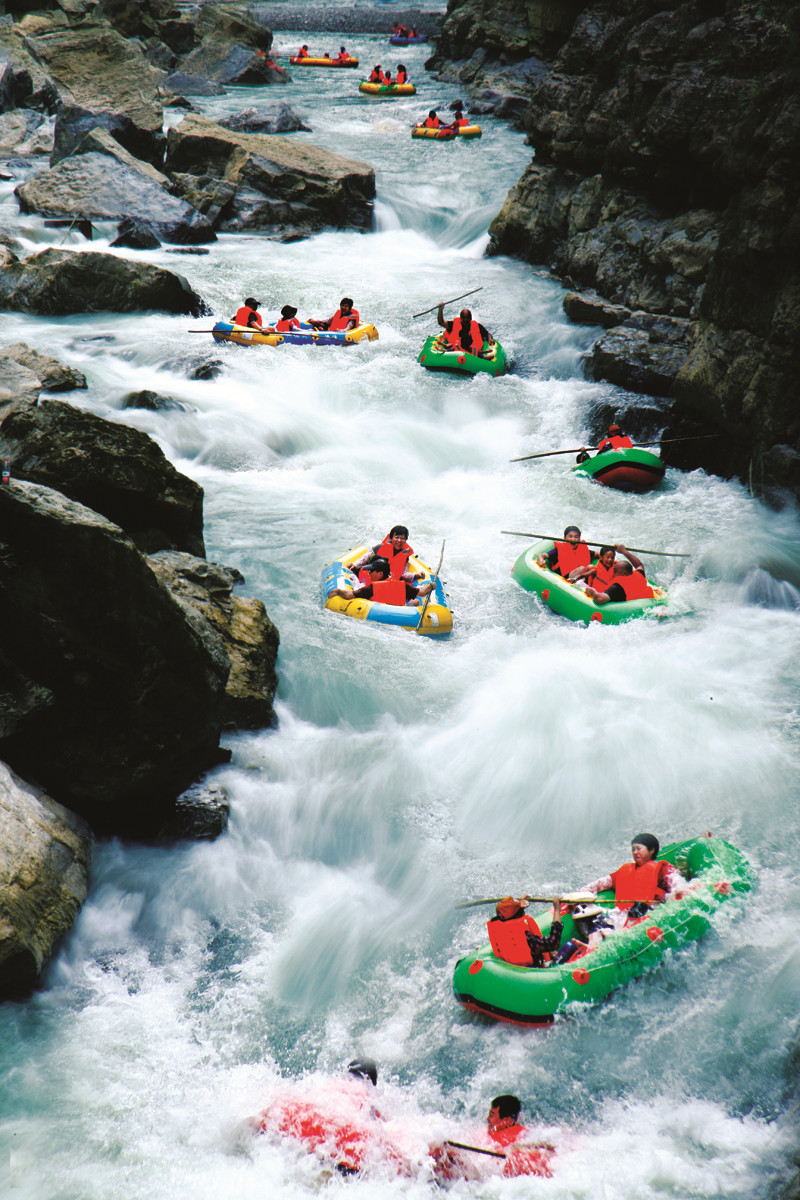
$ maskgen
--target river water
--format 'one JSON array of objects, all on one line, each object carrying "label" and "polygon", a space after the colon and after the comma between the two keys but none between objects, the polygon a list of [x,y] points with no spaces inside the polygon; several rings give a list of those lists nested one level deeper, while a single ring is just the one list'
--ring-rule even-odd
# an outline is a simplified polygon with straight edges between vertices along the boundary
[{"label": "river water", "polygon": [[[156,314],[52,319],[5,314],[2,341],[24,340],[86,371],[91,387],[69,401],[148,431],[180,469],[204,485],[208,557],[240,568],[281,631],[279,727],[229,738],[233,761],[213,775],[232,796],[230,830],[215,843],[156,848],[108,842],[98,846],[89,901],[32,999],[0,1008],[2,1135],[10,1153],[9,1195],[40,1200],[290,1198],[319,1192],[319,1166],[292,1145],[242,1141],[237,1125],[265,1105],[278,1082],[327,1078],[357,1053],[379,1060],[381,1104],[423,1135],[474,1131],[497,1092],[518,1093],[527,1123],[562,1147],[553,1178],[459,1184],[459,1195],[627,1200],[766,1196],[794,1146],[800,891],[796,868],[800,563],[796,515],[767,510],[738,483],[670,470],[657,493],[634,499],[571,476],[569,456],[510,465],[512,456],[584,442],[588,409],[615,389],[583,380],[580,359],[595,333],[566,323],[557,284],[509,258],[483,259],[487,224],[530,157],[520,135],[487,117],[480,143],[413,144],[408,124],[457,94],[424,76],[425,47],[401,51],[420,89],[415,99],[384,103],[359,98],[356,72],[294,72],[295,84],[266,97],[290,100],[314,129],[305,139],[375,164],[379,190],[374,233],[327,233],[295,245],[226,235],[203,258],[158,251],[140,257],[182,271],[223,318],[251,293],[270,315],[291,302],[305,315],[331,315],[343,293],[380,329],[380,341],[348,350],[219,348],[186,330],[212,324]],[[647,828],[668,842],[711,830],[743,849],[759,877],[755,893],[724,908],[706,939],[668,955],[660,969],[541,1035],[487,1023],[460,1011],[450,991],[454,959],[481,939],[487,910],[453,911],[454,902],[489,895],[574,888],[624,861],[632,835]],[[589,538],[691,553],[690,559],[647,558],[648,572],[670,588],[681,616],[671,622],[580,628],[543,610],[508,574],[526,540],[500,535],[501,528],[551,532],[575,521]],[[440,644],[322,611],[318,578],[326,561],[355,544],[378,541],[396,521],[408,524],[412,546],[434,565],[446,540],[443,574],[456,618],[453,635]],[[474,311],[504,343],[517,368],[504,378],[463,380],[425,373],[414,358],[436,315],[414,321],[410,314],[477,286]],[[363,1197],[431,1196],[431,1183],[377,1175],[327,1185]],[[121,410],[125,393],[151,387],[193,406],[182,414]],[[7,187],[0,213],[32,246],[64,236],[20,217]],[[337,50],[340,37],[278,34],[276,51]],[[397,65],[382,39],[361,35],[347,44],[367,64]],[[216,116],[264,99],[243,88],[203,107]],[[185,369],[211,356],[225,364],[216,379],[188,381]]]}]

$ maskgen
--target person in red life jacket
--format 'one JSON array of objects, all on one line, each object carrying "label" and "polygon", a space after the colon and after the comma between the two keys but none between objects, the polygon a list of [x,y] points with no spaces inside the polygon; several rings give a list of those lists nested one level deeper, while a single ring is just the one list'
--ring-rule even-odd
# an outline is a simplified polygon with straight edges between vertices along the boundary
[{"label": "person in red life jacket", "polygon": [[360,317],[358,311],[354,309],[352,299],[348,297],[343,297],[340,302],[340,306],[331,318],[327,320],[314,319],[309,323],[316,329],[335,331],[344,331],[360,324]]},{"label": "person in red life jacket", "polygon": [[233,320],[235,324],[249,328],[255,328],[260,329],[262,325],[262,318],[258,312],[259,302],[251,297],[245,299],[243,304],[237,311]]},{"label": "person in red life jacket", "polygon": [[287,332],[296,329],[300,329],[301,323],[296,318],[297,308],[286,304],[281,310],[281,318],[276,322],[275,329],[276,332]]},{"label": "person in red life jacket", "polygon": [[575,526],[568,526],[564,531],[564,541],[556,542],[552,550],[537,556],[537,564],[541,567],[546,567],[566,578],[570,578],[572,572],[591,565],[591,556],[588,546],[581,539],[581,533],[579,528]]},{"label": "person in red life jacket", "polygon": [[304,43],[299,50],[297,56],[299,58],[309,57],[308,45]]},{"label": "person in red life jacket", "polygon": [[415,29],[409,28],[407,35],[409,39],[417,37],[417,33]]},{"label": "person in red life jacket", "polygon": [[602,545],[597,559],[588,566],[577,568],[571,572],[570,577],[572,581],[584,580],[599,593],[603,592],[614,583],[616,553],[613,546]]},{"label": "person in red life jacket", "polygon": [[598,454],[611,450],[618,449],[631,448],[633,445],[631,438],[624,434],[618,425],[612,423],[609,427],[605,436],[600,441],[598,445]]},{"label": "person in red life jacket", "polygon": [[382,83],[385,77],[380,65],[381,64],[376,64],[372,70],[368,78],[368,82],[373,83]]},{"label": "person in red life jacket", "polygon": [[349,61],[350,57],[344,46],[340,46],[340,49],[334,61],[344,62],[345,61]]},{"label": "person in red life jacket", "polygon": [[362,582],[366,582],[362,569],[375,558],[385,558],[389,563],[391,577],[411,583],[424,578],[424,572],[411,573],[407,568],[408,560],[414,553],[407,541],[409,534],[408,528],[403,525],[395,525],[391,530],[383,542],[372,548],[350,565],[351,571],[358,575]]},{"label": "person in red life jacket", "polygon": [[553,917],[550,934],[543,936],[535,920],[523,912],[529,903],[527,895],[518,900],[508,896],[497,903],[495,916],[486,923],[492,950],[496,957],[515,965],[539,968],[546,966],[551,960],[559,962],[567,961],[579,947],[578,942],[570,941],[561,946],[563,924],[561,920],[561,897],[553,897]]},{"label": "person in red life jacket", "polygon": [[507,1094],[496,1097],[491,1101],[487,1121],[487,1130],[490,1140],[499,1146],[504,1147],[511,1145],[515,1142],[524,1134],[528,1132],[527,1128],[519,1123],[519,1116],[521,1109],[521,1103],[518,1098],[512,1095]]},{"label": "person in red life jacket", "polygon": [[392,85],[394,81],[393,82],[391,71],[386,71],[384,75],[383,83],[388,86],[388,85]]},{"label": "person in red life jacket", "polygon": [[395,78],[395,82],[399,85],[403,85],[409,82],[408,72],[403,64],[398,64]]},{"label": "person in red life jacket", "polygon": [[420,598],[430,594],[433,584],[428,583],[417,586],[391,577],[387,559],[376,558],[367,565],[366,569],[370,582],[353,588],[344,588],[332,589],[329,594],[347,600],[357,599],[372,600],[385,604],[403,606],[416,603]]},{"label": "person in red life jacket", "polygon": [[658,839],[650,833],[635,835],[631,843],[632,861],[624,864],[611,874],[586,885],[585,890],[596,894],[601,891],[614,890],[616,908],[627,911],[629,916],[634,918],[644,915],[653,904],[663,903],[668,895],[682,880],[672,863],[657,860],[660,844]]},{"label": "person in red life jacket", "polygon": [[455,112],[454,118],[452,124],[443,125],[442,128],[457,133],[460,128],[468,126],[471,124],[471,120],[464,116],[463,112],[459,107]]},{"label": "person in red life jacket", "polygon": [[[483,346],[485,342],[490,346],[494,344],[494,339],[485,327],[473,319],[470,309],[462,309],[458,317],[451,321],[445,321],[443,314],[444,301],[438,305],[437,322],[446,331],[442,336],[450,349],[459,350],[479,356],[483,356]],[[451,128],[445,126],[441,128]]]},{"label": "person in red life jacket", "polygon": [[644,571],[643,565],[636,555],[626,549],[620,542],[616,547],[616,551],[624,555],[628,562],[614,561],[612,579],[603,578],[601,586],[596,573],[586,591],[596,604],[616,603],[645,598],[653,598],[655,593],[648,583]]},{"label": "person in red life jacket", "polygon": [[430,110],[428,116],[422,124],[421,127],[425,128],[438,129],[440,128],[440,120],[437,114],[436,110]]},{"label": "person in red life jacket", "polygon": [[404,25],[400,24],[395,24],[393,27],[393,36],[400,37],[404,37],[408,36],[408,29]]}]

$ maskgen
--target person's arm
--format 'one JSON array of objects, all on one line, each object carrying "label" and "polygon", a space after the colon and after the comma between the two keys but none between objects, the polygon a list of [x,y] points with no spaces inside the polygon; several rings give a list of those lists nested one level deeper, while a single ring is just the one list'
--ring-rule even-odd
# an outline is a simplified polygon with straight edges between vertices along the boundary
[{"label": "person's arm", "polygon": [[644,567],[640,559],[630,551],[627,550],[623,544],[619,543],[615,547],[616,551],[624,555],[631,564],[634,569],[644,573]]},{"label": "person's arm", "polygon": [[599,879],[595,881],[582,886],[579,890],[592,892],[596,895],[601,891],[613,890],[615,886],[615,872]]},{"label": "person's arm", "polygon": [[438,305],[437,317],[437,321],[439,326],[446,330],[447,328],[447,323],[444,318],[443,313],[444,301]]},{"label": "person's arm", "polygon": [[568,574],[567,578],[571,581],[576,581],[587,577],[595,573],[595,569],[593,565],[589,565],[576,568]]},{"label": "person's arm", "polygon": [[591,457],[585,447],[581,447],[579,452],[576,458],[576,464],[582,463],[588,460]]},{"label": "person's arm", "polygon": [[357,575],[360,569],[375,557],[375,548],[368,550],[359,558],[351,563],[348,569]]},{"label": "person's arm", "polygon": [[547,567],[552,570],[554,567],[557,560],[557,551],[554,547],[553,549],[537,556],[537,564],[541,567]]},{"label": "person's arm", "polygon": [[627,598],[624,589],[618,583],[613,583],[608,587],[607,591],[602,593],[591,587],[586,587],[586,592],[594,601],[596,605],[601,605],[609,603],[621,603],[625,602]]},{"label": "person's arm", "polygon": [[482,337],[488,344],[490,346],[494,344],[494,339],[490,333],[483,325],[479,323],[479,330]]},{"label": "person's arm", "polygon": [[357,599],[371,599],[372,595],[372,585],[363,585],[357,588],[344,588],[332,589],[328,594],[328,598],[334,596],[348,600]]},{"label": "person's arm", "polygon": [[655,903],[661,903],[665,902],[667,893],[674,889],[678,874],[672,864],[665,861],[659,864],[659,872],[655,897]]},{"label": "person's arm", "polygon": [[422,584],[418,587],[410,583],[406,583],[406,603],[414,603],[423,597],[427,596],[433,589],[431,583]]}]

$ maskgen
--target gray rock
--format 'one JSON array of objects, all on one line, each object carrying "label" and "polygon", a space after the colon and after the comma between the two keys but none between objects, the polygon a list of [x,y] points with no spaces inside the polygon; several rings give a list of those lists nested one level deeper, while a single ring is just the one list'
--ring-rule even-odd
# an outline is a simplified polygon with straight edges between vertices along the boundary
[{"label": "gray rock", "polygon": [[290,77],[286,71],[257,51],[245,46],[208,38],[181,62],[180,68],[185,74],[198,76],[229,86],[247,86],[290,83]]},{"label": "gray rock", "polygon": [[47,488],[14,480],[0,489],[0,524],[4,570],[0,583],[0,630],[14,630],[13,639],[5,638],[4,655],[21,675],[52,694],[51,702],[30,712],[0,744],[0,755],[14,770],[44,786],[50,794],[85,817],[97,831],[140,834],[157,831],[173,808],[176,796],[223,756],[217,745],[229,665],[221,640],[188,621],[184,609],[158,580],[128,536],[103,517]]},{"label": "gray rock", "polygon": [[160,238],[172,242],[196,244],[215,240],[215,235],[206,218],[183,201],[171,195],[159,182],[144,171],[120,161],[110,155],[92,150],[63,160],[54,167],[38,174],[17,188],[15,192],[22,212],[34,212],[47,217],[76,217],[82,219],[120,221],[126,218],[147,224]]},{"label": "gray rock", "polygon": [[152,569],[188,611],[211,626],[221,638],[230,661],[224,709],[224,725],[228,729],[243,728],[256,729],[273,725],[276,720],[272,704],[277,685],[276,662],[279,640],[278,631],[269,619],[262,600],[232,594],[236,580],[226,568],[183,554],[163,552],[148,558]]},{"label": "gray rock", "polygon": [[154,249],[159,247],[161,243],[154,233],[150,226],[141,221],[125,217],[118,226],[118,237],[110,243],[112,247],[117,247],[137,249]]},{"label": "gray rock", "polygon": [[126,532],[144,554],[163,549],[179,549],[203,556],[203,488],[177,471],[168,461],[159,446],[143,431],[108,421],[61,401],[42,401],[39,406],[20,409],[5,418],[0,429],[0,457],[7,456],[12,461],[14,477],[53,488],[109,519]]},{"label": "gray rock", "polygon": [[16,156],[49,154],[53,147],[53,131],[50,121],[42,121],[42,114],[36,110],[23,108],[0,114],[0,156],[12,155]]},{"label": "gray rock", "polygon": [[43,385],[37,374],[25,366],[9,358],[1,358],[0,363],[0,424],[15,410],[35,406]]},{"label": "gray rock", "polygon": [[592,378],[611,382],[628,389],[657,396],[670,395],[679,372],[686,362],[687,348],[685,343],[673,344],[655,340],[643,329],[619,326],[608,333],[595,344],[587,360],[587,372]]},{"label": "gray rock", "polygon": [[168,93],[174,96],[212,96],[225,94],[226,89],[221,83],[215,82],[198,75],[193,75],[181,70],[176,70],[167,75],[161,86],[163,93]]},{"label": "gray rock", "polygon": [[567,292],[563,301],[563,308],[568,318],[578,324],[593,325],[600,325],[607,329],[621,324],[631,316],[631,311],[623,306],[610,304],[594,293],[583,293]]},{"label": "gray rock", "polygon": [[248,108],[218,122],[222,127],[236,131],[266,134],[281,134],[298,131],[312,131],[285,101],[278,104],[257,108]]},{"label": "gray rock", "polygon": [[48,249],[11,265],[0,274],[0,305],[8,309],[47,315],[67,315],[80,312],[161,310],[199,316],[211,311],[182,275],[146,264],[130,262],[115,256],[92,252],[77,253],[66,250]]},{"label": "gray rock", "polygon": [[128,394],[123,400],[123,408],[136,408],[154,411],[170,411],[191,412],[197,410],[191,405],[150,390],[142,390],[138,392]]},{"label": "gray rock", "polygon": [[203,783],[198,783],[193,785],[176,799],[174,816],[163,831],[167,836],[193,840],[215,840],[227,829],[230,811],[230,801],[224,788]]},{"label": "gray rock", "polygon": [[189,114],[168,133],[167,169],[178,182],[185,175],[197,177],[210,175],[235,188],[235,193],[221,213],[217,226],[225,231],[264,230],[286,238],[295,238],[331,226],[338,228],[370,228],[372,219],[372,203],[375,192],[374,172],[368,165],[283,137],[230,131],[197,114]]},{"label": "gray rock", "polygon": [[41,354],[22,342],[7,345],[0,350],[0,379],[7,359],[31,370],[38,378],[42,389],[49,391],[64,391],[87,388],[86,378],[81,372],[60,362],[53,357]]},{"label": "gray rock", "polygon": [[84,821],[39,790],[24,782],[4,763],[0,762],[0,999],[22,997],[33,988],[59,939],[70,929],[86,897],[93,842],[91,831]]}]

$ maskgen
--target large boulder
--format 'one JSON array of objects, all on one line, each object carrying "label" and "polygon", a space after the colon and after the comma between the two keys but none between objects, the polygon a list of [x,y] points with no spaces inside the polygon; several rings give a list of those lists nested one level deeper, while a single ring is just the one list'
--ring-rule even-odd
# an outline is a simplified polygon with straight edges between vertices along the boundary
[{"label": "large boulder", "polygon": [[220,121],[220,125],[224,128],[240,132],[268,134],[272,135],[300,131],[310,131],[296,112],[285,101],[275,105],[263,106],[259,108],[247,108]]},{"label": "large boulder", "polygon": [[273,725],[276,719],[272,704],[277,684],[276,661],[279,642],[278,631],[269,618],[262,600],[233,595],[233,589],[238,579],[237,574],[216,564],[184,554],[162,552],[148,559],[150,566],[188,612],[208,623],[221,637],[231,664],[223,712],[224,726],[229,729],[244,728],[255,729]]},{"label": "large boulder", "polygon": [[128,312],[159,310],[197,316],[208,314],[208,307],[183,276],[148,264],[131,262],[113,255],[91,252],[80,253],[51,248],[9,265],[0,274],[0,307],[43,315],[68,315],[76,313],[109,311]]},{"label": "large boulder", "polygon": [[37,403],[42,387],[42,383],[37,373],[10,357],[0,358],[0,423],[11,413],[21,408],[29,408]]},{"label": "large boulder", "polygon": [[227,85],[255,85],[286,84],[290,79],[287,72],[269,57],[273,33],[255,19],[244,4],[207,4],[200,9],[195,28],[198,44],[180,63],[181,72]]},{"label": "large boulder", "polygon": [[0,156],[8,156],[21,157],[50,154],[52,150],[54,139],[52,123],[42,118],[42,114],[37,110],[23,108],[0,114]]},{"label": "large boulder", "polygon": [[39,380],[41,389],[49,391],[64,391],[88,388],[86,378],[81,372],[33,349],[23,342],[7,344],[0,351],[0,379],[6,364],[11,362],[21,365],[34,373]]},{"label": "large boulder", "polygon": [[99,131],[90,136],[85,153],[78,153],[35,175],[17,188],[15,193],[22,212],[34,212],[48,218],[72,218],[121,222],[126,219],[146,223],[155,234],[165,241],[181,244],[197,244],[215,240],[215,234],[207,219],[184,201],[170,194],[160,181],[132,162],[127,162],[99,147]]},{"label": "large boulder", "polygon": [[141,430],[106,420],[62,401],[43,401],[36,407],[19,408],[0,424],[0,457],[10,458],[14,477],[54,488],[119,525],[145,554],[165,549],[184,550],[201,557],[205,552],[203,538],[203,490],[199,485],[173,468],[156,442]]},{"label": "large boulder", "polygon": [[91,831],[82,819],[15,775],[5,763],[0,762],[0,999],[21,997],[34,986],[56,943],[71,927],[86,897],[93,842]]},{"label": "large boulder", "polygon": [[288,239],[302,237],[326,227],[366,229],[371,226],[376,177],[370,166],[288,138],[228,131],[206,117],[190,113],[169,131],[166,167],[175,181],[202,205],[203,199],[198,194],[198,180],[208,180],[212,196],[219,187],[233,194],[219,211],[217,227],[225,231],[264,230]]},{"label": "large boulder", "polygon": [[163,154],[163,111],[158,92],[161,73],[148,62],[139,44],[123,37],[103,21],[83,21],[79,27],[59,27],[29,34],[26,43],[31,52],[44,66],[57,87],[60,102],[96,113],[100,124],[107,113],[114,117],[113,135],[135,156],[154,163],[159,162]]},{"label": "large boulder", "polygon": [[221,640],[207,629],[199,630],[122,530],[104,518],[47,487],[13,480],[0,489],[0,548],[4,566],[0,582],[0,651],[19,683],[14,692],[28,698],[27,713],[17,702],[11,730],[0,738],[0,755],[12,768],[85,817],[98,832],[147,833],[159,828],[173,809],[175,797],[221,756],[218,743],[229,663]]},{"label": "large boulder", "polygon": [[24,107],[51,112],[59,102],[57,88],[46,69],[26,44],[25,37],[18,26],[0,26],[0,111],[5,112]]}]

